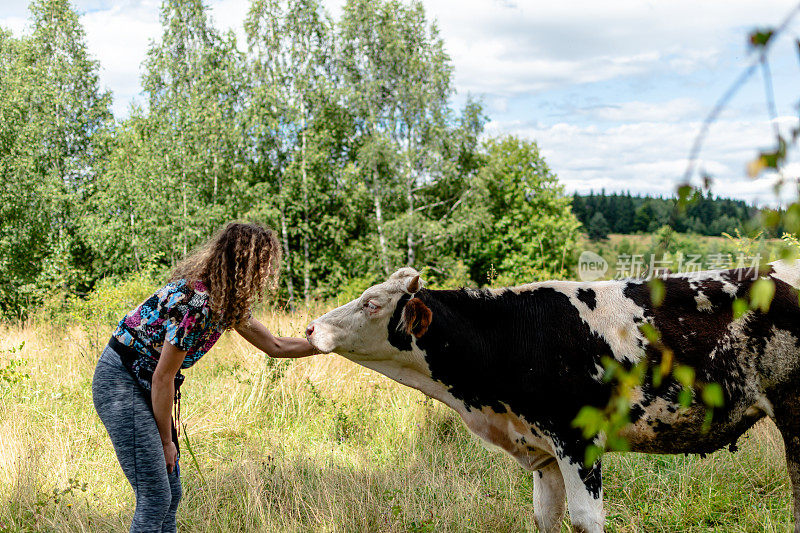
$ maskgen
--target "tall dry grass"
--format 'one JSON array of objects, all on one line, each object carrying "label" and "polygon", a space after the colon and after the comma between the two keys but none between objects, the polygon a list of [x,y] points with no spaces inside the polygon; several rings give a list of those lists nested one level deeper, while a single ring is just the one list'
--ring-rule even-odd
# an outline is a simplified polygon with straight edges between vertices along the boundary
[{"label": "tall dry grass", "polygon": [[[183,399],[183,418],[197,465],[182,440],[181,470],[185,495],[178,514],[181,531],[355,532],[464,531],[495,532],[533,531],[532,477],[505,456],[485,450],[448,409],[418,393],[336,356],[321,356],[295,361],[268,360],[238,336],[226,334],[216,348],[187,373]],[[107,325],[67,328],[42,323],[0,330],[0,502],[0,531],[126,531],[133,511],[133,494],[114,456],[110,441],[92,407],[90,383],[100,347],[112,330]],[[780,438],[772,423],[764,422],[753,429],[735,454],[724,450],[707,457],[606,455],[604,470],[609,531],[786,531],[791,521],[789,490]],[[309,320],[306,314],[267,313],[262,319],[278,335],[299,335]],[[24,342],[22,351],[10,352]]]}]

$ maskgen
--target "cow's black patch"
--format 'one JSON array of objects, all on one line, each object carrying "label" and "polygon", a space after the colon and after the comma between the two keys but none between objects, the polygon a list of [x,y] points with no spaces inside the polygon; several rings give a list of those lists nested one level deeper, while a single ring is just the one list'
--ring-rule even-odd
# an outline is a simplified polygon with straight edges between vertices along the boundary
[{"label": "cow's black patch", "polygon": [[602,469],[599,461],[589,468],[580,465],[578,472],[581,479],[588,492],[591,494],[594,499],[599,499],[601,494],[602,482]]},{"label": "cow's black patch", "polygon": [[406,304],[410,299],[411,295],[405,294],[400,298],[390,319],[388,325],[388,340],[393,346],[402,351],[410,351],[412,348],[411,339],[411,335],[406,332],[405,328],[401,327],[401,323],[403,311]]},{"label": "cow's black patch", "polygon": [[476,295],[462,290],[442,291],[421,290],[416,295],[431,309],[434,319],[426,334],[416,344],[423,350],[433,378],[447,385],[451,394],[462,401],[468,409],[490,407],[496,412],[505,412],[506,408],[532,422],[549,434],[562,436],[565,454],[577,462],[583,460],[587,443],[571,422],[584,405],[606,406],[610,395],[610,385],[592,379],[602,356],[611,354],[611,348],[581,318],[577,309],[565,294],[548,287],[527,292],[505,291],[499,294]]},{"label": "cow's black patch", "polygon": [[[722,279],[736,285],[734,293],[724,290],[723,282],[712,279],[689,279],[685,277],[668,277],[663,280],[665,291],[664,299],[659,306],[652,305],[649,285],[642,281],[630,281],[624,289],[624,295],[644,309],[645,318],[655,326],[660,336],[659,343],[645,345],[648,364],[652,368],[660,365],[664,347],[672,351],[673,363],[692,367],[696,373],[696,385],[701,388],[705,383],[719,383],[723,389],[724,406],[713,410],[713,420],[710,430],[701,431],[705,410],[699,388],[694,395],[693,412],[679,424],[652,423],[660,439],[644,452],[711,452],[734,441],[761,417],[742,417],[741,413],[756,400],[748,396],[747,379],[754,379],[756,372],[767,376],[769,369],[761,367],[761,358],[773,327],[798,334],[800,319],[796,290],[780,280],[774,279],[776,290],[769,313],[753,312],[746,320],[738,339],[731,329],[733,318],[732,304],[735,298],[747,298],[754,279],[752,270],[738,269],[719,273]],[[657,398],[666,399],[668,413],[678,412],[677,399],[682,387],[670,376],[657,387],[648,379],[643,386],[644,399],[641,403],[645,408]],[[796,369],[793,377],[800,381],[800,368]],[[697,297],[702,293],[703,305],[698,304]],[[768,275],[772,272],[764,270],[759,275]],[[746,339],[744,346],[740,338]]]},{"label": "cow's black patch", "polygon": [[590,310],[594,310],[596,307],[596,294],[594,290],[590,289],[580,288],[577,292],[577,298],[584,303],[585,303]]},{"label": "cow's black patch", "polygon": [[644,414],[644,409],[640,404],[636,404],[630,407],[629,416],[630,422],[634,423],[640,419]]}]

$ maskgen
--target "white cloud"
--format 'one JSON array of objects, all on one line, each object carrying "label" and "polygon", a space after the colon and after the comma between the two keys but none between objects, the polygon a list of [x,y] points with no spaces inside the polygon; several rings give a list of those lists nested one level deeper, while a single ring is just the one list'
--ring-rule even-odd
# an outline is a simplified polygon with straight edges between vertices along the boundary
[{"label": "white cloud", "polygon": [[[429,17],[437,20],[456,69],[456,83],[460,92],[486,93],[490,98],[526,94],[666,70],[683,75],[714,65],[723,55],[723,50],[733,42],[744,48],[744,27],[776,22],[794,4],[794,0],[768,0],[757,2],[746,0],[716,0],[699,3],[688,0],[672,0],[668,2],[617,0],[601,2],[582,0],[570,2],[474,0],[424,0]],[[159,0],[131,0],[120,2],[96,0],[78,0],[78,8],[88,11],[83,17],[91,50],[104,67],[103,81],[115,90],[118,110],[138,91],[139,65],[144,56],[148,41],[160,35]],[[242,43],[243,37],[242,23],[250,4],[249,0],[212,0],[209,5],[216,26],[224,31],[232,27]],[[24,14],[16,10],[0,22],[18,33],[25,24]],[[325,4],[335,16],[340,16],[343,0],[326,0]]]},{"label": "white cloud", "polygon": [[26,27],[27,21],[26,17],[20,16],[8,16],[4,17],[0,17],[0,28],[12,31],[16,35],[22,34]]},{"label": "white cloud", "polygon": [[[700,122],[641,122],[609,127],[600,127],[596,125],[580,126],[564,123],[550,125],[520,122],[502,124],[493,121],[487,128],[490,134],[512,133],[536,140],[543,155],[569,191],[587,192],[604,188],[609,191],[629,191],[633,193],[673,195],[686,170],[689,151],[700,126]],[[751,180],[745,173],[746,164],[756,156],[758,147],[769,147],[774,141],[772,129],[768,121],[725,120],[713,125],[706,140],[698,168],[714,177],[712,191],[716,194],[775,204],[770,178]],[[786,167],[786,175],[797,177],[799,168],[796,163]],[[781,118],[782,125],[796,124],[796,119]],[[792,195],[788,188],[783,195],[784,200]]]},{"label": "white cloud", "polygon": [[127,115],[129,104],[136,100],[140,92],[140,66],[145,58],[149,41],[160,38],[161,32],[157,2],[151,1],[132,4],[118,5],[109,9],[100,9],[86,13],[81,20],[86,32],[87,44],[91,54],[101,63],[100,80],[102,85],[113,91],[114,102],[113,111],[118,118]]},{"label": "white cloud", "polygon": [[239,47],[244,50],[246,47],[246,42],[244,28],[243,24],[250,7],[250,1],[246,0],[214,0],[209,5],[214,26],[224,32],[230,29],[234,31]]},{"label": "white cloud", "polygon": [[[512,132],[537,140],[548,162],[570,190],[629,190],[642,193],[671,194],[684,171],[689,149],[702,119],[719,93],[709,86],[716,80],[732,80],[748,55],[745,40],[750,28],[776,24],[796,4],[796,0],[669,0],[625,0],[556,2],[541,0],[423,0],[429,18],[436,19],[455,68],[455,82],[461,99],[467,91],[484,95],[488,113],[493,116],[488,133]],[[140,92],[140,67],[151,39],[160,39],[159,0],[75,0],[85,26],[90,53],[101,62],[101,83],[114,91],[114,115],[125,118],[129,105]],[[754,80],[733,110],[726,111],[710,133],[702,154],[704,168],[716,175],[715,193],[770,201],[770,186],[745,178],[744,167],[760,147],[771,146],[770,124],[763,120],[764,109],[759,80]],[[210,14],[218,30],[233,29],[244,48],[242,23],[250,6],[250,0],[209,0]],[[26,28],[25,1],[4,9],[0,24],[19,34]],[[796,79],[775,68],[778,106],[797,97]],[[344,0],[323,0],[334,17],[339,18]],[[788,47],[794,69],[794,47]],[[798,174],[797,163],[786,170]],[[789,34],[798,33],[799,19]],[[601,90],[594,82],[605,82]]]},{"label": "white cloud", "polygon": [[457,67],[456,76],[460,90],[506,94],[535,91],[573,84],[611,79],[617,76],[669,70],[683,75],[714,64],[732,43],[745,51],[744,28],[777,23],[796,3],[792,0],[777,0],[754,2],[747,0],[718,0],[699,2],[688,0],[672,0],[668,2],[617,0],[599,2],[586,0],[565,2],[523,1],[513,4],[487,0],[429,0],[424,3],[429,13],[438,19],[447,47]]},{"label": "white cloud", "polygon": [[663,102],[654,103],[637,101],[603,104],[575,109],[574,112],[581,114],[592,120],[614,122],[677,122],[694,119],[707,113],[706,107],[696,100],[691,98],[679,98]]},{"label": "white cloud", "polygon": [[[160,18],[160,10],[161,2],[157,0],[143,0],[135,2],[115,3],[109,8],[97,8],[86,13],[81,20],[86,30],[88,46],[91,52],[101,65],[101,83],[114,91],[114,114],[119,118],[126,117],[130,103],[140,100],[141,87],[140,83],[141,69],[150,42],[160,40],[162,33]],[[217,0],[209,4],[212,24],[222,32],[233,29],[239,41],[243,43],[243,22],[249,7],[249,2],[242,0]]]}]

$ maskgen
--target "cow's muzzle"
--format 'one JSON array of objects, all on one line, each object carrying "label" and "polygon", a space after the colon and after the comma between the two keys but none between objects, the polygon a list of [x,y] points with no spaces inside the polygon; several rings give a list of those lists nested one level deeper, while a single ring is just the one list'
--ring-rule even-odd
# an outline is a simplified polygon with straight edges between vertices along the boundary
[{"label": "cow's muzzle", "polygon": [[323,353],[330,353],[336,348],[332,332],[324,324],[314,323],[317,321],[312,321],[307,327],[305,332],[308,342],[315,348]]}]

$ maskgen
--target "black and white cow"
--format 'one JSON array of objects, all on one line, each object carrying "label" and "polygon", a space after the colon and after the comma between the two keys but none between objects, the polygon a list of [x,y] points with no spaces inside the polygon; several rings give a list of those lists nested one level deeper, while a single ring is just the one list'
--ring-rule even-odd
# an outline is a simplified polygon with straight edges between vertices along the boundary
[{"label": "black and white cow", "polygon": [[[538,472],[534,477],[534,516],[541,531],[558,531],[565,511],[565,496],[573,527],[579,531],[602,531],[604,522],[600,461],[588,468],[583,465],[587,442],[571,423],[584,405],[605,407],[611,394],[611,385],[602,381],[601,357],[610,356],[627,366],[644,360],[659,366],[664,346],[673,351],[675,363],[695,367],[698,383],[720,383],[724,394],[724,406],[715,410],[710,428],[703,427],[707,408],[699,397],[688,407],[681,407],[677,397],[682,387],[669,376],[656,387],[650,379],[634,391],[630,425],[622,432],[633,451],[653,453],[708,453],[733,442],[764,415],[772,417],[784,437],[788,467],[794,490],[795,523],[800,517],[800,314],[797,288],[800,284],[800,264],[777,262],[758,274],[743,269],[670,275],[664,279],[665,297],[659,306],[652,305],[649,285],[640,279],[590,282],[549,281],[502,289],[425,290],[415,269],[400,268],[387,281],[366,290],[361,297],[311,322],[306,332],[309,341],[322,352],[335,352],[437,399],[457,411],[471,431],[513,456],[524,468]],[[734,321],[732,303],[736,297],[746,298],[756,276],[772,278],[776,291],[768,312],[750,311]],[[660,332],[662,346],[650,345],[639,328],[648,322]]]}]

